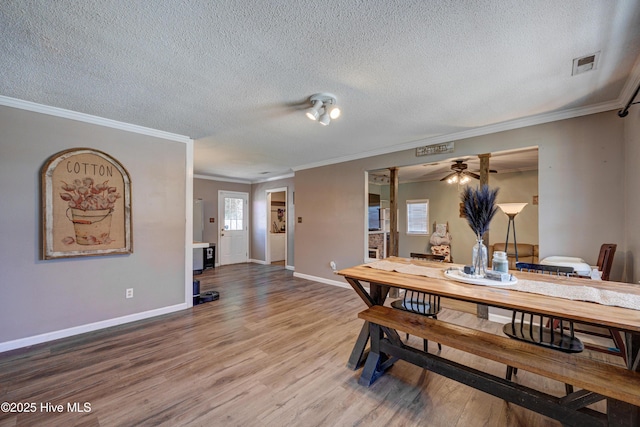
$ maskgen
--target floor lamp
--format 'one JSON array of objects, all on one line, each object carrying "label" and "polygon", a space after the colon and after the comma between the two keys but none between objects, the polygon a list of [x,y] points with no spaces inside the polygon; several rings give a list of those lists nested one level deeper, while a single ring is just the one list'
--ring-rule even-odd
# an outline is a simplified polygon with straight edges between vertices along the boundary
[{"label": "floor lamp", "polygon": [[515,220],[515,216],[523,210],[527,203],[503,203],[497,205],[509,218],[506,238],[505,245],[505,252],[509,251],[508,250],[508,246],[509,234],[512,223],[513,225],[513,234],[515,253],[515,258],[518,263],[518,255],[516,235]]}]

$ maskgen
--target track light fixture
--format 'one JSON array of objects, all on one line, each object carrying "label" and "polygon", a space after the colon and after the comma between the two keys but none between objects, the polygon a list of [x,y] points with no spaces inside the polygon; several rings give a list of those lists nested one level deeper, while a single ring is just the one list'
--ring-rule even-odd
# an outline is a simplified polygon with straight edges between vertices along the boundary
[{"label": "track light fixture", "polygon": [[312,107],[306,110],[306,115],[309,119],[313,120],[317,120],[319,116],[319,111],[322,107],[323,105],[322,101],[318,100],[314,100],[315,101],[312,101],[313,105]]},{"label": "track light fixture", "polygon": [[304,112],[309,119],[316,121],[325,126],[330,124],[331,120],[339,117],[341,113],[340,109],[337,105],[336,97],[334,95],[326,93],[319,93],[311,96],[309,99],[312,104],[313,105]]}]

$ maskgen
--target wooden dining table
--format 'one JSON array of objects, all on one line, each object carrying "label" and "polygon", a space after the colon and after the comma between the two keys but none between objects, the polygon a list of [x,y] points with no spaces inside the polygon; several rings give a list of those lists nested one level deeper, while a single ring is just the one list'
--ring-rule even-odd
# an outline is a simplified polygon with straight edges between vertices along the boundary
[{"label": "wooden dining table", "polygon": [[[636,387],[640,396],[640,382],[635,372],[640,371],[640,311],[628,308],[567,299],[552,296],[513,290],[500,286],[485,286],[466,283],[448,278],[443,272],[452,265],[393,257],[385,260],[395,263],[416,265],[442,269],[441,277],[430,277],[371,268],[368,263],[340,270],[338,274],[343,276],[368,307],[384,306],[390,289],[394,288],[418,291],[436,295],[446,298],[511,310],[523,311],[601,327],[616,329],[624,333],[627,356],[627,368],[631,374],[632,387]],[[512,272],[520,280],[527,280],[579,287],[588,287],[630,295],[640,296],[640,286],[618,282],[604,281],[596,281],[588,279],[519,272]],[[372,325],[366,320],[357,339],[347,365],[351,369],[356,370],[363,366],[370,355],[366,349],[371,337]],[[620,405],[608,404],[608,412],[622,411],[624,420],[618,424],[610,420],[608,425],[638,425],[640,418],[640,411],[637,406],[623,403]],[[388,346],[404,347],[397,335],[389,337]],[[395,331],[382,328],[391,336]],[[422,358],[432,358],[437,356],[426,354]],[[389,358],[388,366],[393,364],[393,359]],[[362,382],[375,381],[374,377]]]}]

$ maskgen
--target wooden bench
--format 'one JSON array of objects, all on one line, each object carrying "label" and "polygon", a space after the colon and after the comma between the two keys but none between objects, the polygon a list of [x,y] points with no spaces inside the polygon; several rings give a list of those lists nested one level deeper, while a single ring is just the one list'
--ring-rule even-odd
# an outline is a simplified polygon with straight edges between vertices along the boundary
[{"label": "wooden bench", "polygon": [[[412,313],[383,306],[375,305],[359,313],[358,317],[369,322],[371,329],[371,352],[378,352],[390,355],[430,369],[431,363],[451,365],[458,370],[467,368],[437,356],[424,353],[403,344],[398,345],[398,339],[383,339],[380,327],[398,330],[466,352],[584,389],[575,393],[586,399],[581,403],[573,403],[573,411],[599,400],[605,396],[609,398],[608,406],[621,403],[627,412],[632,411],[637,417],[637,408],[629,407],[622,402],[640,407],[640,373],[625,368],[546,348],[501,336],[437,320]],[[482,376],[482,380],[489,375],[468,368],[472,372],[461,375],[448,375],[447,367],[444,372],[434,371],[500,397],[510,400],[509,393],[503,390],[493,393],[491,388],[479,387],[472,381],[467,381],[465,376]],[[498,388],[512,387],[516,389],[524,387],[501,378],[490,376],[491,387]],[[513,401],[519,405],[545,413],[534,406],[521,405],[518,401]],[[559,406],[566,405],[571,398],[567,396],[564,403],[559,397]],[[396,332],[387,330],[387,335],[397,336]],[[552,408],[550,417],[559,408]],[[372,377],[373,381],[382,373]],[[589,399],[584,397],[591,391]],[[554,405],[552,397],[550,406]]]}]

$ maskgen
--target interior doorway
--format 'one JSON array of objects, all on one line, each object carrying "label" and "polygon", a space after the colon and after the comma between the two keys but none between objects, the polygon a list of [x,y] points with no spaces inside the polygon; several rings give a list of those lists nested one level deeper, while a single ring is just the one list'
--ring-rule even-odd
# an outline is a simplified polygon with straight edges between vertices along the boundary
[{"label": "interior doorway", "polygon": [[265,239],[265,263],[281,265],[287,267],[287,244],[289,228],[287,222],[287,187],[266,190],[266,218]]}]

